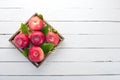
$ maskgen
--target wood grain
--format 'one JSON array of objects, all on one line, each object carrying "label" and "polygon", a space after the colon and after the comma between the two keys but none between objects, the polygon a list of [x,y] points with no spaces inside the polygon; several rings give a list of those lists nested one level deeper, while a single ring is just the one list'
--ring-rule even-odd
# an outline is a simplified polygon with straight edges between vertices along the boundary
[{"label": "wood grain", "polygon": [[[30,0],[0,0],[0,55],[1,53],[0,60],[0,80],[14,80],[18,79],[19,80],[23,79],[23,80],[27,79],[32,80],[62,80],[60,79],[67,80],[120,80],[120,45],[120,15],[119,17],[120,11],[120,0],[59,0],[61,1],[55,0],[36,0],[38,1]],[[37,69],[22,55],[8,42],[8,40],[13,33],[17,31],[19,27],[21,22],[26,22],[29,18],[29,17],[35,13],[35,12],[44,14],[45,21],[46,20],[65,37],[65,39],[58,49],[49,56],[41,67]]]},{"label": "wood grain", "polygon": [[[120,11],[120,9],[54,9],[54,8],[49,10],[42,8],[44,9],[40,8],[42,9],[38,8],[32,9],[27,8],[29,9],[0,9],[1,14],[0,17],[1,17],[0,20],[2,22],[24,22],[28,20],[30,16],[34,14],[35,12],[44,14],[45,19],[49,21],[60,21],[64,22],[64,21],[66,22],[71,21],[75,22],[73,21],[80,22],[92,22],[90,21],[95,22],[99,21],[102,22],[119,22],[120,20],[120,15],[119,17]],[[54,14],[55,12],[55,16]]]},{"label": "wood grain", "polygon": [[[9,0],[11,1],[5,0],[1,0],[0,7],[22,7],[27,8],[25,7],[32,8],[37,8],[35,7],[41,8],[39,7],[48,9],[53,8],[120,8],[119,2],[120,2],[119,0],[64,0],[66,1],[62,0],[58,1],[59,0],[50,0],[52,1],[46,0],[39,0],[41,1],[37,0],[39,1],[29,0],[29,2],[26,0],[18,0],[20,1],[16,0],[18,1],[14,0]],[[58,7],[55,7],[56,6]]]},{"label": "wood grain", "polygon": [[[118,22],[50,22],[49,20],[49,24],[50,24],[61,33],[63,34],[80,35],[120,35],[120,23]],[[0,22],[0,26],[1,24],[2,26],[1,25],[2,29],[0,29],[0,34],[12,34],[16,32],[16,30],[18,30],[20,26],[21,22]],[[8,29],[6,28],[11,27]],[[5,27],[2,27],[3,26]]]},{"label": "wood grain", "polygon": [[[73,62],[80,62],[78,63],[83,62],[120,62],[120,49],[57,49],[53,52],[52,52],[46,60],[48,62],[70,62],[68,63]],[[0,62],[28,62],[28,60],[18,51],[16,50],[18,49],[0,49],[0,55],[3,55],[1,56],[0,57]]]},{"label": "wood grain", "polygon": [[71,63],[67,62],[45,62],[38,68],[37,68],[29,62],[11,62],[13,63],[9,62],[8,63],[2,62],[4,63],[0,63],[0,75],[4,75],[2,76],[7,75],[54,75],[52,76],[57,75],[67,75],[65,76],[70,75],[68,76],[77,75],[112,75],[112,74],[116,75],[120,74],[120,69],[119,71],[120,63],[118,62],[112,63],[108,62],[106,63],[102,62],[104,63],[100,62],[85,62],[87,63],[83,62],[79,63],[80,62],[72,62],[74,63],[70,62]]},{"label": "wood grain", "polygon": [[34,80],[32,79],[37,80],[62,80],[60,79],[65,80],[81,80],[79,79],[86,80],[102,80],[100,79],[105,80],[119,80],[120,78],[119,76],[1,76],[0,78],[1,80],[5,80],[9,78],[9,80],[17,80],[15,79],[19,80],[23,79],[22,80],[30,79],[28,80]]}]

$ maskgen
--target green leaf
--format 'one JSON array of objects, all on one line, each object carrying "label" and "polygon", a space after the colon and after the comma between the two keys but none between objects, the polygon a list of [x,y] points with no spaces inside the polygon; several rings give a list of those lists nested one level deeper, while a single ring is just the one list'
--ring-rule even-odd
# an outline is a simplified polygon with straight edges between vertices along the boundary
[{"label": "green leaf", "polygon": [[23,54],[26,58],[28,55],[29,49],[25,48],[23,51]]},{"label": "green leaf", "polygon": [[42,14],[38,14],[38,17],[43,20],[43,15]]},{"label": "green leaf", "polygon": [[58,31],[54,29],[53,30],[54,33],[58,33]]},{"label": "green leaf", "polygon": [[42,31],[46,36],[49,31],[50,27],[49,25],[45,25],[42,29],[41,31]]},{"label": "green leaf", "polygon": [[22,33],[27,34],[28,34],[29,30],[28,32],[28,28],[26,24],[21,23],[21,29]]},{"label": "green leaf", "polygon": [[49,51],[53,50],[54,46],[54,44],[50,43],[44,43],[41,47],[45,54],[47,54]]}]

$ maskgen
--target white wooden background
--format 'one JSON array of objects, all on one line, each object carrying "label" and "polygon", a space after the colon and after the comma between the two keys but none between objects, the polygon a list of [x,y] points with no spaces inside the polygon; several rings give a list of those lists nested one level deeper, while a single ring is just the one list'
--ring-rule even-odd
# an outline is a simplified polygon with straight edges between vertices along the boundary
[{"label": "white wooden background", "polygon": [[[120,0],[0,0],[0,80],[24,80],[28,79],[29,80],[120,80]],[[53,52],[39,68],[34,67],[23,55],[21,55],[19,51],[8,42],[8,40],[13,33],[19,28],[21,22],[25,22],[29,17],[35,13],[35,12],[43,14],[45,19],[59,31],[65,38],[64,42],[62,43],[58,49]]]}]

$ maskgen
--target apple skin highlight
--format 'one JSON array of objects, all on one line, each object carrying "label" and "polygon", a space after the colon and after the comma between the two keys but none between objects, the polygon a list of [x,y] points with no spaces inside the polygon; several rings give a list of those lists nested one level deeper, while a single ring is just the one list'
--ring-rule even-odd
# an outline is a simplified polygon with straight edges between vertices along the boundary
[{"label": "apple skin highlight", "polygon": [[43,20],[41,19],[37,16],[34,16],[29,20],[28,24],[30,29],[34,31],[37,31],[42,29],[43,25]]},{"label": "apple skin highlight", "polygon": [[33,45],[38,46],[39,46],[44,43],[45,39],[45,35],[41,32],[39,31],[35,31],[31,33],[30,36],[30,40]]},{"label": "apple skin highlight", "polygon": [[29,42],[28,36],[25,34],[19,33],[21,34],[16,35],[14,39],[14,42],[16,46],[20,48],[24,48],[28,46]]},{"label": "apple skin highlight", "polygon": [[59,35],[53,32],[49,32],[46,37],[46,41],[55,45],[56,46],[59,42],[60,40]]},{"label": "apple skin highlight", "polygon": [[31,61],[34,62],[41,62],[44,58],[44,52],[43,51],[40,47],[34,46],[30,48],[28,56]]}]

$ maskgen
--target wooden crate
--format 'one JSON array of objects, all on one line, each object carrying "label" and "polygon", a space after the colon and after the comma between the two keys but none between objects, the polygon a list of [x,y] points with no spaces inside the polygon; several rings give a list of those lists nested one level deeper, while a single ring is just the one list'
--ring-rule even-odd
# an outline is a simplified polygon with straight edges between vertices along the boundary
[{"label": "wooden crate", "polygon": [[[45,56],[44,60],[43,60],[40,62],[33,62],[27,57],[26,57],[31,63],[37,67],[39,67],[41,65],[48,56],[50,54],[57,48],[64,39],[64,38],[59,32],[58,34],[60,38],[60,40],[58,44],[58,45],[55,46],[53,50],[48,52],[46,56],[45,54]],[[9,40],[23,55],[23,49],[17,47],[14,43],[14,41],[13,41],[15,36],[21,32],[20,28],[19,30],[16,31],[18,32],[14,32],[16,33],[12,35]],[[48,24],[52,30],[55,30],[53,27],[44,20],[43,20],[45,24]],[[36,16],[38,16],[38,14],[36,13],[31,17]],[[28,21],[24,24],[28,25],[29,18]]]}]

